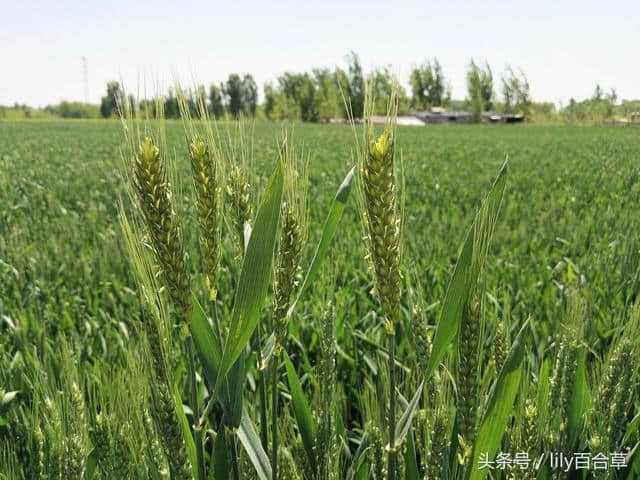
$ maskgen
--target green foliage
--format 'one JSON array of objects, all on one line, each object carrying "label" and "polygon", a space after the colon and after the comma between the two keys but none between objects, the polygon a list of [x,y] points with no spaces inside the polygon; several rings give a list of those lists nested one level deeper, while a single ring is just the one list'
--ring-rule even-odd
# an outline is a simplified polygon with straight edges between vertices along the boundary
[{"label": "green foliage", "polygon": [[[441,342],[433,337],[452,307],[447,292],[466,248],[459,248],[506,153],[510,157],[508,182],[475,292],[483,301],[484,342],[478,347],[478,429],[472,458],[484,450],[512,452],[517,448],[540,454],[558,441],[557,449],[601,452],[633,450],[628,462],[638,464],[638,350],[633,308],[640,285],[640,247],[634,233],[639,230],[640,189],[636,158],[640,142],[634,129],[529,125],[511,129],[460,126],[435,129],[397,128],[404,166],[403,277],[396,336],[399,412],[412,405],[411,421],[399,420],[399,436],[407,434],[398,454],[402,477],[455,479],[480,473],[459,465],[454,385],[457,379],[454,335]],[[115,122],[2,122],[0,142],[0,478],[68,478],[82,468],[85,478],[165,479],[184,476],[198,463],[197,443],[202,443],[208,473],[226,471],[231,479],[237,463],[243,478],[267,480],[273,475],[261,434],[258,348],[249,339],[242,378],[245,400],[237,432],[224,426],[226,388],[211,402],[241,270],[233,225],[223,223],[217,300],[212,301],[204,278],[191,162],[182,124],[166,121],[166,143],[171,151],[173,207],[181,224],[195,300],[190,329],[196,346],[197,402],[204,424],[196,416],[180,331],[173,330],[166,288],[157,295],[163,315],[156,337],[148,330],[142,290],[129,263],[114,199],[123,198],[123,209],[132,208],[120,176],[122,134]],[[368,478],[369,473],[385,470],[386,414],[388,352],[381,314],[364,257],[361,225],[353,204],[343,201],[349,182],[335,195],[352,159],[353,133],[347,126],[296,125],[296,138],[312,148],[309,169],[308,243],[318,248],[304,253],[300,263],[310,273],[299,273],[292,298],[300,300],[289,310],[288,353],[291,361],[278,380],[281,459],[293,478],[316,479]],[[279,152],[276,141],[280,125],[256,124],[250,203],[256,212]],[[572,335],[558,396],[559,408],[549,406],[557,356],[572,290],[585,298],[582,335]],[[171,379],[168,391],[157,379],[152,341],[161,347]],[[509,353],[502,369],[497,369],[492,341],[500,324]],[[258,314],[260,344],[264,350],[273,330],[268,307]],[[414,346],[415,305],[420,304],[422,359]],[[302,440],[311,422],[316,436],[330,439],[325,450]],[[626,469],[610,473],[611,479],[633,479],[638,474]],[[332,466],[314,472],[311,457]],[[530,316],[526,338],[515,335]],[[226,185],[229,169],[220,169],[220,185]],[[548,438],[547,427],[557,435],[566,424],[566,435]],[[537,479],[551,479],[553,471],[543,469]],[[290,387],[289,372],[298,379],[300,388]],[[226,158],[232,156],[223,140],[219,145]],[[430,362],[430,379],[425,379],[424,361]],[[174,390],[179,391],[183,402],[174,402]],[[424,393],[414,397],[424,379]],[[324,320],[331,302],[331,321]]]},{"label": "green foliage", "polygon": [[104,118],[108,118],[117,115],[118,104],[123,101],[123,94],[120,83],[116,81],[111,81],[107,83],[107,95],[101,98],[100,113]]},{"label": "green foliage", "polygon": [[228,99],[228,110],[230,115],[235,118],[238,118],[244,110],[244,102],[245,94],[242,80],[238,74],[233,73],[229,75],[224,87],[225,94]]},{"label": "green foliage", "polygon": [[230,329],[225,341],[217,379],[215,385],[215,391],[219,389],[235,361],[239,358],[258,323],[260,310],[268,289],[276,240],[277,228],[280,216],[281,202],[283,190],[283,166],[279,161],[266,187],[264,196],[256,217],[255,223],[248,244],[235,297]]},{"label": "green foliage", "polygon": [[347,99],[351,109],[352,116],[355,118],[363,118],[365,111],[365,78],[362,66],[358,55],[353,51],[347,56],[348,66],[349,90]]},{"label": "green foliage", "polygon": [[484,68],[478,66],[472,58],[467,71],[467,87],[468,103],[473,121],[477,122],[480,121],[482,113],[491,110],[493,105],[492,101],[493,97],[493,75],[487,62]]},{"label": "green foliage", "polygon": [[517,74],[509,65],[502,77],[502,90],[504,107],[507,113],[518,113],[527,117],[530,111],[531,103],[530,88],[528,80],[522,69]]},{"label": "green foliage", "polygon": [[99,118],[101,113],[97,106],[80,102],[72,102],[62,101],[57,105],[45,107],[45,111],[55,116],[58,116],[62,118],[77,119]]},{"label": "green foliage", "polygon": [[225,110],[223,102],[223,88],[211,83],[209,91],[209,100],[208,105],[209,111],[213,118],[221,118],[224,114]]},{"label": "green foliage", "polygon": [[411,102],[412,107],[418,109],[425,109],[429,107],[435,107],[446,106],[450,100],[450,89],[446,84],[446,80],[440,63],[436,57],[431,61],[426,62],[421,66],[417,67],[412,70],[410,74],[410,81],[412,93]]}]

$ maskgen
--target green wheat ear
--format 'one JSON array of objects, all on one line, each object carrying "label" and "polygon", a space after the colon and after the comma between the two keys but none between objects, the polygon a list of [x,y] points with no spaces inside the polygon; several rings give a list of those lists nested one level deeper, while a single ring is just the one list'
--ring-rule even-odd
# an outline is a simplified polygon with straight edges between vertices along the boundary
[{"label": "green wheat ear", "polygon": [[221,195],[224,176],[222,172],[224,165],[219,147],[220,143],[216,124],[210,120],[204,97],[200,96],[194,102],[192,98],[187,98],[180,84],[176,83],[175,87],[180,115],[182,119],[186,138],[194,188],[196,193],[194,203],[196,208],[199,230],[199,240],[205,284],[212,300],[216,300],[218,292],[216,287],[219,262],[221,255]]},{"label": "green wheat ear", "polygon": [[335,321],[335,313],[333,305],[329,302],[326,307],[322,319],[322,324],[320,346],[320,354],[317,369],[317,377],[319,382],[318,403],[318,431],[314,447],[319,479],[328,479],[331,471],[337,469],[335,428],[332,422],[332,416],[335,407],[336,357],[336,343],[334,331]]},{"label": "green wheat ear", "polygon": [[278,355],[284,347],[286,335],[287,319],[286,313],[289,307],[291,294],[294,284],[302,247],[302,230],[297,216],[291,207],[285,206],[283,210],[283,223],[280,240],[275,271],[274,296],[274,312],[276,347],[275,354]]},{"label": "green wheat ear", "polygon": [[274,274],[274,295],[273,314],[276,345],[274,354],[279,355],[286,346],[286,339],[288,319],[287,312],[289,308],[298,270],[306,235],[307,189],[307,164],[303,155],[298,154],[285,135],[280,146],[280,159],[284,168],[284,202],[282,208],[282,222]]},{"label": "green wheat ear", "polygon": [[391,128],[387,128],[377,139],[373,137],[373,130],[371,126],[367,129],[366,150],[361,167],[365,225],[369,251],[369,257],[375,273],[376,287],[386,318],[386,328],[389,334],[393,334],[399,310],[400,282],[400,222],[394,166],[394,135]]},{"label": "green wheat ear", "polygon": [[172,391],[173,376],[167,365],[171,350],[171,337],[167,327],[167,312],[162,299],[158,294],[159,289],[152,269],[150,256],[142,245],[137,225],[125,216],[120,204],[120,220],[126,246],[141,289],[142,311],[140,326],[146,337],[151,367],[149,374],[151,380],[149,384],[152,395],[151,400],[153,407],[151,414],[162,449],[167,459],[172,478],[190,478],[190,469],[185,445]]},{"label": "green wheat ear", "polygon": [[225,190],[227,201],[231,205],[232,215],[231,221],[241,248],[242,255],[244,254],[245,242],[245,226],[251,224],[252,213],[252,209],[250,201],[250,185],[246,179],[245,173],[242,168],[238,166],[234,166],[229,173],[229,177],[227,181],[227,185]]},{"label": "green wheat ear", "polygon": [[154,143],[151,137],[146,136],[142,142],[137,153],[132,157],[132,179],[137,198],[157,261],[162,270],[168,292],[176,312],[180,320],[188,322],[191,314],[190,274],[186,266],[186,253],[182,243],[179,227],[175,215],[172,203],[171,188],[168,180],[167,167],[158,147]]},{"label": "green wheat ear", "polygon": [[217,280],[217,271],[220,258],[220,226],[219,191],[216,166],[212,152],[206,143],[196,134],[189,145],[189,152],[196,193],[196,206],[200,231],[199,237],[203,260],[204,271],[208,288],[213,299],[217,298],[217,291],[215,287]]},{"label": "green wheat ear", "polygon": [[457,406],[460,425],[459,432],[467,446],[472,446],[475,439],[478,404],[479,381],[478,374],[481,323],[480,312],[480,305],[473,296],[465,307],[463,314],[461,328],[459,353],[458,384],[458,401]]}]

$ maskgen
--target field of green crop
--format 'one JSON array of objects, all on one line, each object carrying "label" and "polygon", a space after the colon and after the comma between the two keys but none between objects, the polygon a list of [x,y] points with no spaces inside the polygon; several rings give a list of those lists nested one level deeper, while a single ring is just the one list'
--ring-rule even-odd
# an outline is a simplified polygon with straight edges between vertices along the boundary
[{"label": "field of green crop", "polygon": [[[213,338],[214,319],[191,327],[197,354],[190,358],[188,327],[150,332],[144,325],[148,317],[118,213],[119,202],[136,229],[145,232],[144,219],[128,194],[127,147],[120,123],[105,121],[0,122],[0,478],[260,478],[271,478],[275,466],[279,479],[463,479],[640,478],[638,373],[640,316],[634,308],[640,282],[640,133],[636,128],[552,126],[479,126],[398,127],[395,138],[396,162],[403,167],[398,199],[402,206],[400,304],[395,326],[395,374],[390,371],[386,323],[373,272],[368,265],[360,212],[367,201],[357,177],[324,263],[289,319],[284,353],[266,358],[267,368],[259,369],[258,349],[267,350],[274,325],[274,285],[270,280],[266,299],[260,302],[259,325],[239,357],[247,360],[240,375],[233,369],[219,386],[205,346],[235,332],[236,290],[243,276],[256,273],[246,266],[234,227],[234,210],[227,202],[221,209],[221,256],[213,303],[204,280],[195,193],[183,123],[167,121],[166,154],[177,161],[172,201],[186,251],[192,291],[210,318],[221,318],[222,338]],[[308,155],[308,213],[292,301],[311,263],[336,191],[358,156],[351,126],[259,123],[245,130],[252,140],[243,169],[249,184],[252,221],[260,214],[263,194],[279,157],[278,139],[287,126],[289,142]],[[476,217],[476,241],[468,246],[483,265],[476,285],[468,286],[457,315],[447,305],[457,292],[446,294],[458,259],[458,271],[465,268],[464,240]],[[222,398],[239,375],[244,398],[241,428],[228,399],[215,400],[214,389]],[[485,196],[489,205],[504,179],[504,192],[492,239],[482,237],[492,216],[480,207]],[[560,454],[573,459],[576,452],[587,452],[591,462],[587,470],[572,463],[565,472],[553,464]],[[170,375],[164,384],[154,365],[154,347],[161,345]],[[388,450],[390,397],[395,404],[396,447]],[[225,172],[215,179],[226,203],[225,183],[235,159],[229,152]],[[509,169],[491,191],[492,185],[506,158]],[[607,460],[607,470],[594,470],[597,455]],[[471,292],[480,309],[470,315]],[[237,127],[219,125],[233,138]],[[162,288],[160,304],[172,304]],[[442,356],[430,357],[442,345]]]}]

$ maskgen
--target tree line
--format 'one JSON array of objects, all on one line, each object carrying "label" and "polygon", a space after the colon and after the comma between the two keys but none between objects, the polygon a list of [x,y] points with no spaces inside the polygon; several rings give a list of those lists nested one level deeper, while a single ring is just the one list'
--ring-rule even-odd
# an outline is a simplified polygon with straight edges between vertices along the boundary
[{"label": "tree line", "polygon": [[[275,82],[267,82],[263,87],[263,103],[258,105],[258,85],[251,74],[230,74],[225,82],[210,85],[208,91],[201,85],[191,90],[183,92],[186,102],[194,107],[200,102],[207,106],[210,114],[218,118],[224,117],[237,118],[241,116],[254,117],[258,115],[270,120],[295,119],[307,122],[324,122],[334,119],[362,118],[363,113],[365,89],[365,83],[370,80],[376,101],[373,113],[381,115],[386,113],[387,100],[392,93],[395,82],[392,72],[387,68],[378,68],[366,75],[358,55],[353,52],[348,55],[346,68],[315,68],[310,72],[286,72],[279,76]],[[451,88],[438,59],[434,58],[412,69],[409,80],[410,92],[399,86],[399,110],[401,114],[416,110],[424,110],[434,107],[464,108],[469,109],[474,119],[479,120],[483,112],[498,108],[507,113],[521,113],[527,116],[531,102],[527,78],[522,71],[515,73],[509,66],[502,78],[502,103],[498,100],[494,89],[492,72],[488,64],[481,66],[473,60],[469,63],[467,73],[467,100],[454,102],[451,97]],[[118,82],[108,82],[107,93],[102,99],[100,110],[103,117],[112,117],[117,111],[118,98],[124,94]],[[164,98],[164,115],[169,118],[175,118],[179,114],[177,94],[170,88]]]},{"label": "tree line", "polygon": [[[362,118],[364,105],[365,83],[370,80],[376,101],[373,114],[382,115],[386,113],[387,100],[392,93],[395,81],[390,68],[378,68],[366,73],[358,55],[352,52],[347,56],[345,65],[332,68],[315,68],[308,72],[284,72],[274,81],[264,83],[260,102],[258,85],[251,74],[230,74],[225,81],[207,86],[199,85],[181,93],[188,107],[195,113],[199,102],[206,107],[212,117],[221,118],[257,117],[270,120],[294,119],[309,122],[325,122],[335,119]],[[567,105],[558,106],[550,102],[534,102],[531,97],[529,80],[522,70],[507,66],[500,75],[495,75],[488,63],[470,59],[466,69],[466,96],[461,100],[452,98],[451,85],[438,59],[433,57],[411,69],[406,88],[398,86],[399,115],[439,107],[450,110],[467,110],[474,121],[480,121],[484,112],[494,112],[522,114],[530,121],[583,122],[603,120],[640,111],[639,101],[620,101],[615,90],[605,91],[601,86],[597,86],[592,97],[582,101],[571,99]],[[107,83],[107,90],[99,106],[78,102],[63,102],[37,110],[43,114],[68,118],[81,118],[112,117],[117,115],[118,103],[125,98],[120,82],[112,81]],[[170,88],[162,98],[162,107],[167,118],[177,118],[179,114],[179,94]],[[13,112],[23,113],[24,118],[29,118],[36,111],[25,106],[20,112],[13,107],[0,107],[0,118],[14,118]],[[142,110],[154,113],[157,106],[155,101],[142,100],[136,104]]]}]

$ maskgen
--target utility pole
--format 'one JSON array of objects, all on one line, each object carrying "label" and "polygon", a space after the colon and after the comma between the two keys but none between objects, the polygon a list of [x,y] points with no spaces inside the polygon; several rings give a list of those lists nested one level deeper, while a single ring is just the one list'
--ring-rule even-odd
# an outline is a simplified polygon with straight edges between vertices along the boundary
[{"label": "utility pole", "polygon": [[83,69],[84,85],[84,99],[85,103],[89,104],[89,90],[88,79],[87,58],[84,56],[82,56]]}]

